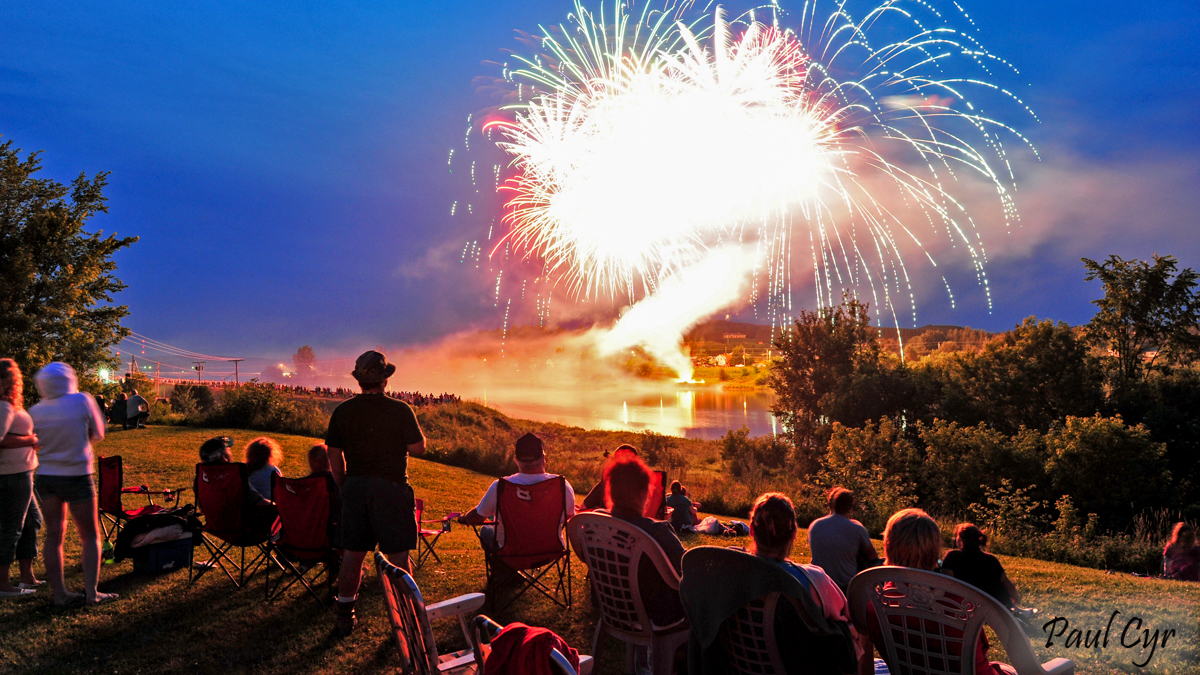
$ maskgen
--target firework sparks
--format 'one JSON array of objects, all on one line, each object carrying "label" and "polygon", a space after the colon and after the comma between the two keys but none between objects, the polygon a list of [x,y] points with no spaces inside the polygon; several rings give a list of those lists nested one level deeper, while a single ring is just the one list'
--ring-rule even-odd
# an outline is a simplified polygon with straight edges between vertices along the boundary
[{"label": "firework sparks", "polygon": [[[973,38],[949,28],[927,2],[888,0],[855,22],[840,3],[828,19],[818,24],[815,4],[808,3],[797,30],[781,29],[778,6],[759,9],[771,22],[755,22],[753,11],[727,22],[721,9],[685,20],[687,7],[631,14],[621,2],[595,15],[578,3],[569,23],[525,40],[541,50],[518,69],[505,68],[505,80],[519,86],[510,117],[484,123],[484,132],[501,131],[499,145],[511,155],[516,175],[505,183],[508,231],[497,244],[544,262],[544,275],[559,279],[579,298],[626,298],[635,305],[599,343],[610,352],[640,344],[690,378],[688,359],[667,356],[691,325],[740,301],[746,287],[765,302],[772,323],[783,324],[791,309],[792,251],[808,229],[818,306],[835,303],[839,289],[864,287],[897,324],[897,305],[915,308],[901,247],[916,247],[935,264],[919,232],[942,233],[969,255],[981,287],[988,292],[981,233],[954,191],[969,179],[992,185],[1005,224],[1015,223],[1014,184],[1001,134],[1024,140],[1013,128],[981,115],[965,94],[978,89],[1025,108],[1015,97],[984,79],[991,67],[1008,65],[984,51]],[[913,28],[909,39],[872,48],[870,30],[895,17]],[[984,75],[948,75],[951,60],[965,61]],[[933,14],[934,25],[923,25],[917,14]],[[767,283],[745,283],[762,273]]]}]

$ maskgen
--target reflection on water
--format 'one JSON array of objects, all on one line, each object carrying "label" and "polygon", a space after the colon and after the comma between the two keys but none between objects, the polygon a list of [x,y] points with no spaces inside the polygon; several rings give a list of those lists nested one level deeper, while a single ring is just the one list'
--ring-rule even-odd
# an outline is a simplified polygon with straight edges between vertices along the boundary
[{"label": "reflection on water", "polygon": [[724,391],[716,387],[689,387],[669,385],[656,390],[596,390],[525,388],[484,389],[478,392],[464,392],[465,397],[477,398],[513,417],[595,429],[645,431],[692,438],[716,439],[722,436],[729,430],[747,426],[754,436],[778,433],[778,424],[769,411],[774,395],[768,391]]}]

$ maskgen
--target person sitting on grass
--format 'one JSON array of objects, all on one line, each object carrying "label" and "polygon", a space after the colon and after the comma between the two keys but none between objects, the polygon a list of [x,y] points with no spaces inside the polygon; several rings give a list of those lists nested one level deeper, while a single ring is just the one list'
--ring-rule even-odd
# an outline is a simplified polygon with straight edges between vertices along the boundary
[{"label": "person sitting on grass", "polygon": [[988,540],[987,534],[972,523],[960,523],[955,530],[956,549],[948,552],[945,556],[942,568],[953,576],[986,592],[1007,608],[1013,609],[1021,599],[1019,592],[1007,575],[1002,565],[998,559],[984,550]]},{"label": "person sitting on grass", "polygon": [[123,427],[127,430],[131,428],[142,429],[146,428],[144,423],[149,417],[149,405],[145,398],[139,395],[137,389],[132,389],[126,401],[126,418],[123,422]]},{"label": "person sitting on grass", "polygon": [[[897,512],[888,520],[884,534],[885,564],[891,566],[900,566],[936,572],[942,547],[941,531],[936,521],[921,509],[909,508]],[[1016,671],[1011,665],[988,661],[987,654],[990,646],[985,632],[981,629],[976,651],[974,672],[978,675],[1016,675]],[[882,644],[882,634],[872,606],[870,610],[869,632],[872,643]]]},{"label": "person sitting on grass", "polygon": [[672,511],[670,521],[676,532],[694,531],[694,527],[699,521],[696,505],[692,502],[687,490],[677,479],[671,483],[670,490],[671,494],[666,499],[666,506],[671,507]]},{"label": "person sitting on grass", "polygon": [[248,482],[256,492],[268,500],[273,500],[271,474],[282,475],[278,466],[283,460],[282,450],[277,442],[267,437],[259,437],[248,443],[244,450],[245,461],[249,472]]},{"label": "person sitting on grass", "polygon": [[1174,526],[1171,537],[1164,549],[1164,576],[1171,579],[1186,581],[1200,581],[1200,546],[1196,546],[1196,534],[1195,529],[1192,525],[1185,522],[1179,522]]},{"label": "person sitting on grass", "polygon": [[813,564],[822,568],[844,593],[851,579],[862,569],[879,564],[879,557],[866,530],[859,521],[850,518],[856,505],[855,495],[850,490],[840,487],[834,487],[827,493],[827,499],[829,514],[812,522],[809,527],[808,536]]},{"label": "person sitting on grass", "polygon": [[[547,461],[542,440],[532,433],[527,433],[516,441],[514,457],[518,467],[518,473],[507,476],[504,480],[517,485],[534,485],[559,476],[546,472]],[[475,508],[458,518],[458,522],[465,525],[482,526],[479,533],[481,545],[492,552],[496,549],[496,537],[494,525],[484,525],[496,516],[498,501],[498,481],[493,481]],[[569,481],[565,481],[565,495],[564,499],[565,517],[568,519],[576,513],[575,494]]]},{"label": "person sitting on grass", "polygon": [[331,467],[328,455],[328,447],[324,444],[316,444],[308,450],[307,457],[311,476],[327,474],[331,474]]},{"label": "person sitting on grass", "polygon": [[[603,476],[591,489],[585,497],[582,503],[581,510],[587,511],[592,510],[602,509],[606,507],[605,495],[606,485]],[[626,444],[622,444],[615,449],[611,454],[611,458],[614,459],[620,455],[631,455],[637,458],[638,452],[633,446]],[[606,464],[611,461],[610,454],[606,451],[604,455]]]}]

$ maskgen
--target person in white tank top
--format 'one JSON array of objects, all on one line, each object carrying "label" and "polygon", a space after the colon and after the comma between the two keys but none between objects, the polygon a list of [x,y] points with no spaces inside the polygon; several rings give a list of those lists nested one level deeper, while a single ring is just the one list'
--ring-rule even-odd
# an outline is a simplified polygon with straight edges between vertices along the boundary
[{"label": "person in white tank top", "polygon": [[[0,359],[0,598],[15,597],[32,593],[42,583],[33,575],[32,564],[37,555],[37,538],[42,519],[33,490],[33,472],[38,463],[36,449],[38,440],[33,431],[33,421],[23,407],[23,380],[18,366],[12,359]],[[10,579],[10,569],[14,559],[19,562],[21,580],[14,585]]]}]

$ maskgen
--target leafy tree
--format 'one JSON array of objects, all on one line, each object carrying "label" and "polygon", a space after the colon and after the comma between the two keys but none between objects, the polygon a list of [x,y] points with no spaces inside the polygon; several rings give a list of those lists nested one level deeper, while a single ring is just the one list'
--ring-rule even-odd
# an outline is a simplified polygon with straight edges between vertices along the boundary
[{"label": "leafy tree", "polygon": [[137,241],[137,237],[120,238],[86,230],[90,217],[108,210],[103,192],[109,173],[101,171],[90,179],[82,173],[67,187],[52,179],[35,177],[42,168],[38,151],[21,158],[10,140],[0,144],[0,290],[0,354],[15,359],[27,376],[50,361],[62,361],[73,365],[85,385],[97,383],[92,373],[99,367],[117,368],[118,362],[109,349],[130,333],[119,323],[128,313],[127,306],[111,306],[112,295],[126,287],[113,273],[117,268],[111,256]]},{"label": "leafy tree", "polygon": [[1046,460],[1042,435],[1033,430],[1023,429],[1015,436],[1008,436],[983,424],[967,427],[937,419],[931,425],[919,424],[919,436],[925,447],[924,461],[916,481],[922,502],[942,514],[966,513],[971,504],[988,502],[988,491],[983,487],[1000,485],[1002,479],[1014,482],[1019,489],[1030,490],[1035,485],[1045,485],[1044,467]]},{"label": "leafy tree", "polygon": [[973,406],[981,413],[980,418],[1011,435],[1023,426],[1045,431],[1068,416],[1088,416],[1098,411],[1103,401],[1102,374],[1086,345],[1067,324],[1041,321],[1029,316],[1022,324],[990,341],[981,352],[974,355],[964,354],[960,360],[962,385]]},{"label": "leafy tree", "polygon": [[298,372],[307,372],[312,369],[313,365],[317,359],[314,351],[310,345],[304,345],[293,355],[292,360]]},{"label": "leafy tree", "polygon": [[770,383],[777,395],[777,402],[772,411],[779,419],[801,455],[814,459],[819,456],[822,445],[818,433],[830,420],[822,403],[825,398],[845,388],[844,380],[856,374],[878,372],[881,352],[876,330],[870,326],[868,306],[853,299],[847,299],[836,307],[815,311],[802,311],[790,329],[783,332],[775,343],[780,359],[771,369]]},{"label": "leafy tree", "polygon": [[1069,496],[1083,513],[1097,513],[1104,527],[1124,527],[1140,509],[1172,503],[1171,474],[1167,466],[1164,446],[1153,441],[1148,430],[1142,425],[1127,427],[1120,417],[1096,417],[1068,417],[1064,427],[1047,434],[1045,439],[1048,456],[1046,470],[1056,494]]},{"label": "leafy tree", "polygon": [[1191,363],[1200,353],[1200,335],[1196,330],[1200,320],[1200,295],[1196,291],[1200,276],[1189,267],[1177,272],[1175,257],[1154,255],[1153,263],[1111,255],[1108,260],[1101,262],[1083,258],[1086,269],[1085,279],[1102,281],[1105,297],[1092,302],[1100,309],[1087,326],[1087,336],[1092,343],[1108,352],[1104,360],[1117,381],[1118,388],[1143,378],[1148,372],[1168,369],[1172,366]]}]

